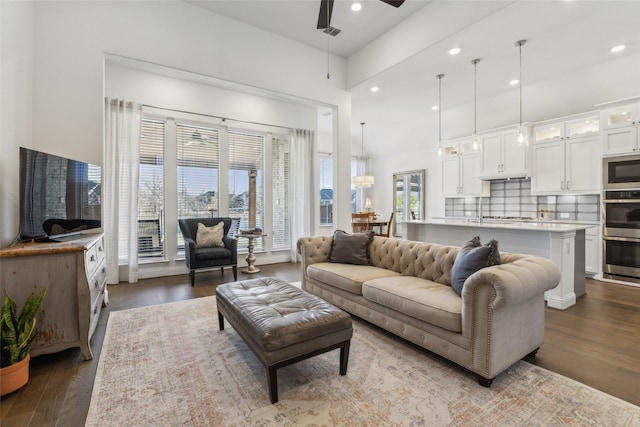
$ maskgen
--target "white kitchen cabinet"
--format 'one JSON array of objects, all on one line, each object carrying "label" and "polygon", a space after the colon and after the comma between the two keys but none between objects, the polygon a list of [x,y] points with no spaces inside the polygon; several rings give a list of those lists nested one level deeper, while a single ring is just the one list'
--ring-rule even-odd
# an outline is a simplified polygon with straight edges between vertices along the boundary
[{"label": "white kitchen cabinet", "polygon": [[443,157],[441,162],[442,170],[442,195],[445,197],[471,197],[478,196],[489,197],[489,181],[482,181],[478,178],[480,170],[480,152],[473,149],[470,140],[466,140],[455,143],[457,144],[445,147]]},{"label": "white kitchen cabinet", "polygon": [[528,146],[517,143],[517,130],[514,129],[487,134],[481,136],[482,151],[481,158],[481,168],[480,179],[497,179],[528,176]]},{"label": "white kitchen cabinet", "polygon": [[640,102],[631,103],[603,109],[600,115],[600,119],[603,129],[602,136],[603,156],[637,153],[640,149],[640,133],[638,130],[640,127]]},{"label": "white kitchen cabinet", "polygon": [[575,193],[596,193],[600,191],[601,177],[600,140],[598,133],[599,128],[597,115],[589,115],[569,120],[541,124],[533,127],[532,158],[532,194],[558,194],[566,192]]},{"label": "white kitchen cabinet", "polygon": [[585,229],[585,273],[588,275],[599,275],[600,266],[601,240],[599,237],[599,226],[596,226]]}]

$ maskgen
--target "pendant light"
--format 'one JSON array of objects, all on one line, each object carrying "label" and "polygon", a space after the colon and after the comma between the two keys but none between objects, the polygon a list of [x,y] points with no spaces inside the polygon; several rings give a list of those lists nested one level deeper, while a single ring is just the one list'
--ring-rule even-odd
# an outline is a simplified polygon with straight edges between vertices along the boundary
[{"label": "pendant light", "polygon": [[477,65],[480,61],[480,59],[475,59],[471,61],[474,67],[474,128],[472,136],[472,146],[473,150],[477,151],[480,146],[478,139],[477,130]]},{"label": "pendant light", "polygon": [[[358,175],[352,177],[352,184],[357,187],[367,188],[374,184],[374,176],[368,175]],[[363,164],[364,160],[364,128],[365,122],[361,122],[362,135],[361,150],[361,156],[360,165],[359,169],[365,169],[364,168]],[[360,172],[364,172],[363,170]]]},{"label": "pendant light", "polygon": [[441,110],[442,112],[441,103],[441,81],[445,74],[437,74],[438,84],[438,147],[437,152],[438,156],[442,156],[443,152],[442,144],[441,129]]},{"label": "pendant light", "polygon": [[524,39],[516,42],[515,44],[519,49],[519,125],[517,135],[517,140],[520,145],[528,145],[528,140],[527,131],[523,125],[522,114],[522,46],[527,43]]}]

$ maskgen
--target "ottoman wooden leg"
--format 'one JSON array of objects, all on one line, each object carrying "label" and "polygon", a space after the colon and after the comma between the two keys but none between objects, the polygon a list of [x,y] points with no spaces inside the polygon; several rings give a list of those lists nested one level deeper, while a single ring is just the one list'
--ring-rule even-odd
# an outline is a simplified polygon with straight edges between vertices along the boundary
[{"label": "ottoman wooden leg", "polygon": [[350,344],[350,340],[346,340],[343,344],[340,349],[340,374],[342,375],[346,375],[349,355]]},{"label": "ottoman wooden leg", "polygon": [[223,315],[219,312],[218,311],[219,328],[219,330],[224,330],[224,319]]},{"label": "ottoman wooden leg", "polygon": [[272,366],[267,367],[269,392],[271,403],[274,404],[278,402],[277,378],[277,367],[274,365],[270,365]]}]

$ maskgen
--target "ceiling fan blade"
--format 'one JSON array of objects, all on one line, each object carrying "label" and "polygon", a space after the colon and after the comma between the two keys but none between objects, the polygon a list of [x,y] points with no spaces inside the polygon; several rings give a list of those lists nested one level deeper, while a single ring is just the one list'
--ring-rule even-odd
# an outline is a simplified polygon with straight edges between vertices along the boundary
[{"label": "ceiling fan blade", "polygon": [[406,0],[380,0],[383,1],[385,3],[397,8],[401,6],[404,2]]},{"label": "ceiling fan blade", "polygon": [[334,0],[321,0],[320,10],[318,18],[317,29],[325,29],[329,27],[330,23]]}]

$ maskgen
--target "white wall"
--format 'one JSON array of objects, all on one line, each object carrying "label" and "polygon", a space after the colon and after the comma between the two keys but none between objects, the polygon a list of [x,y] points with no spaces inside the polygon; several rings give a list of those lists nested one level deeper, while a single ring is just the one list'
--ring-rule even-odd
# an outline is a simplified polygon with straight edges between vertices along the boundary
[{"label": "white wall", "polygon": [[[23,55],[34,57],[33,81],[28,71],[15,74],[28,87],[33,82],[33,148],[102,165],[102,136],[105,54],[112,54],[290,95],[337,108],[337,139],[334,143],[340,176],[347,180],[349,175],[349,144],[339,142],[350,140],[351,95],[345,88],[346,76],[345,61],[337,56],[332,58],[333,69],[330,81],[326,79],[326,52],[307,47],[299,43],[206,11],[184,2],[167,0],[162,2],[134,1],[119,2],[109,1],[76,2],[52,1],[30,3],[34,11],[34,25],[29,23],[19,30],[24,44],[34,39],[34,48],[26,47]],[[337,191],[341,221],[348,225],[349,191]],[[7,236],[17,233],[17,221],[2,226],[3,244],[7,243]],[[17,173],[10,173],[7,179],[9,187],[17,189]],[[15,216],[15,206],[2,209],[3,215]],[[3,25],[13,21],[17,14],[13,12],[11,17],[2,16]],[[21,112],[21,120],[28,116]]]},{"label": "white wall", "polygon": [[[216,82],[212,78],[210,84],[196,82],[188,80],[189,76],[185,75],[181,78],[171,77],[144,70],[130,68],[125,65],[119,65],[108,59],[105,68],[105,96],[124,99],[160,108],[179,110],[229,118],[228,127],[252,128],[251,124],[233,123],[233,119],[280,126],[284,128],[263,128],[274,133],[288,133],[288,128],[299,128],[317,131],[317,111],[312,107],[236,91],[214,86]],[[162,73],[157,67],[153,68]]]},{"label": "white wall", "polygon": [[18,174],[19,146],[32,147],[32,110],[33,106],[32,79],[34,69],[33,52],[34,35],[33,3],[0,1],[0,50],[1,54],[0,71],[0,246],[6,246],[17,236],[19,224],[18,213]]}]

